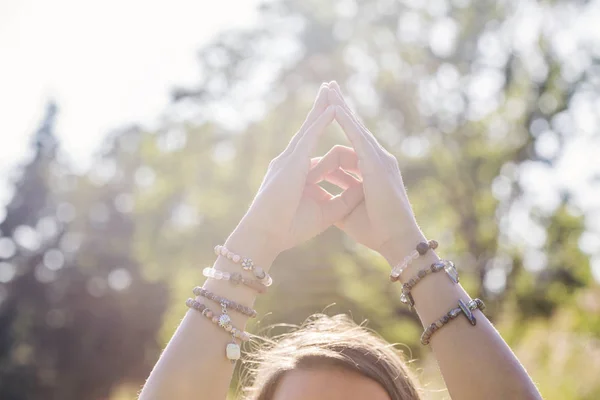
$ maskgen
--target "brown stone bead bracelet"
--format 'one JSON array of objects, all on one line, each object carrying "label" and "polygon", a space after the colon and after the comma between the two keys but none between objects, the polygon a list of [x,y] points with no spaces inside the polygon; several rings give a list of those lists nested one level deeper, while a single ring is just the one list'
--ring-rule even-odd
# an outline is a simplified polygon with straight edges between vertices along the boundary
[{"label": "brown stone bead bracelet", "polygon": [[225,313],[218,315],[203,304],[193,299],[188,298],[186,302],[186,306],[199,312],[204,316],[209,319],[214,323],[225,330],[233,336],[238,339],[245,341],[249,340],[249,335],[245,332],[232,326],[230,317]]},{"label": "brown stone bead bracelet", "polygon": [[476,319],[471,311],[478,309],[482,312],[485,308],[485,305],[482,300],[477,298],[466,303],[462,300],[459,300],[458,307],[449,311],[443,316],[433,323],[428,326],[421,335],[421,343],[424,345],[428,345],[433,334],[452,320],[458,317],[462,312],[473,327],[476,325]]},{"label": "brown stone bead bracelet", "polygon": [[241,347],[236,343],[236,339],[240,339],[242,341],[246,341],[250,340],[250,335],[244,331],[234,327],[231,323],[231,319],[227,313],[226,306],[222,303],[222,314],[218,315],[203,304],[193,299],[189,298],[186,302],[187,307],[196,311],[197,311],[213,323],[217,325],[232,335],[232,341],[225,347],[226,357],[233,363],[234,363],[241,358]]},{"label": "brown stone bead bracelet", "polygon": [[239,312],[252,318],[256,317],[257,313],[254,309],[244,306],[240,304],[219,296],[207,290],[197,286],[198,287],[194,287],[193,292],[196,296],[200,296],[216,302],[229,308]]},{"label": "brown stone bead bracelet", "polygon": [[417,274],[402,285],[402,293],[400,297],[401,302],[408,305],[411,312],[415,303],[411,291],[421,280],[430,274],[444,270],[452,282],[456,284],[459,282],[459,278],[458,273],[453,262],[446,260],[440,260],[440,261],[433,263],[430,267],[420,270]]}]

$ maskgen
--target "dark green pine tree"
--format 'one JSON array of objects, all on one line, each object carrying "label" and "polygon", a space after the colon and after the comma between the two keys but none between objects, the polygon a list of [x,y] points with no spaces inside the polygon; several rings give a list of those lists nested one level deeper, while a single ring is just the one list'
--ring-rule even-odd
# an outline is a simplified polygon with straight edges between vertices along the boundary
[{"label": "dark green pine tree", "polygon": [[41,283],[34,278],[34,267],[39,258],[36,251],[39,245],[37,233],[34,227],[39,220],[48,214],[52,207],[48,175],[51,166],[55,161],[57,146],[52,130],[57,110],[55,103],[51,103],[47,106],[46,115],[34,138],[34,159],[22,169],[21,177],[15,183],[15,194],[6,208],[6,217],[0,225],[2,236],[2,267],[4,278],[1,290],[3,301],[0,305],[0,397],[10,399],[36,398],[41,389],[36,376],[38,372],[34,358],[36,318],[45,307],[43,288]]},{"label": "dark green pine tree", "polygon": [[128,182],[108,183],[99,187],[91,187],[73,175],[57,161],[58,143],[52,131],[58,107],[53,102],[47,106],[46,115],[33,140],[34,157],[22,170],[16,183],[14,195],[7,207],[5,220],[0,224],[0,344],[0,400],[49,399],[106,399],[118,384],[128,381],[139,382],[146,376],[159,350],[155,337],[168,299],[165,284],[146,282],[139,273],[139,266],[132,257],[131,243],[135,227],[128,214],[116,210],[114,199],[127,189]]}]

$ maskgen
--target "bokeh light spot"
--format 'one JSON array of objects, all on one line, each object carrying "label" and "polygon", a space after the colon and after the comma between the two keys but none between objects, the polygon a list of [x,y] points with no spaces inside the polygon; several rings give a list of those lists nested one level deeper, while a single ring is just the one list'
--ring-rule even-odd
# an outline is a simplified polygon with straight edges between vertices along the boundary
[{"label": "bokeh light spot", "polygon": [[115,197],[114,201],[114,205],[117,211],[124,213],[128,213],[133,211],[134,205],[134,200],[132,195],[127,193],[121,193]]},{"label": "bokeh light spot", "polygon": [[135,181],[138,186],[143,188],[147,188],[153,185],[156,179],[156,175],[154,171],[150,167],[146,166],[141,166],[136,170],[135,175]]},{"label": "bokeh light spot", "polygon": [[41,243],[39,236],[36,230],[31,227],[27,225],[20,225],[14,230],[13,237],[16,243],[27,250],[34,251],[40,247]]},{"label": "bokeh light spot", "polygon": [[13,257],[16,252],[16,246],[14,242],[11,238],[7,237],[3,237],[1,238],[0,239],[0,258],[8,259],[9,258]]},{"label": "bokeh light spot", "polygon": [[487,290],[491,292],[496,294],[501,293],[505,289],[506,285],[506,273],[503,269],[499,268],[493,268],[486,272],[483,284]]},{"label": "bokeh light spot", "polygon": [[14,277],[16,273],[16,269],[14,265],[12,263],[4,262],[0,262],[0,283],[7,283],[11,281]]},{"label": "bokeh light spot", "polygon": [[64,256],[60,250],[56,249],[50,249],[44,254],[43,258],[43,262],[46,267],[51,270],[55,271],[63,267],[65,261]]},{"label": "bokeh light spot", "polygon": [[110,272],[107,279],[109,287],[115,290],[119,291],[127,289],[130,285],[132,281],[132,277],[128,270],[121,268],[114,270]]}]

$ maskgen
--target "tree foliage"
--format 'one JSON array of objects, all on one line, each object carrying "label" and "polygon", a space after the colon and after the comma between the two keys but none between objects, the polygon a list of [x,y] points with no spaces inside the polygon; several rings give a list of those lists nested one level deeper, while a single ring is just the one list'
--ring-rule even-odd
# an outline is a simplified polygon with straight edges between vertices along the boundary
[{"label": "tree foliage", "polygon": [[[121,375],[138,379],[158,354],[152,340],[160,324],[160,343],[168,341],[184,311],[191,287],[201,282],[201,269],[213,261],[212,247],[225,239],[248,207],[270,160],[282,150],[307,111],[320,82],[335,79],[346,89],[358,112],[384,146],[398,158],[413,207],[425,234],[440,241],[440,255],[455,260],[467,291],[486,300],[489,315],[529,369],[546,398],[592,399],[600,394],[600,387],[587,367],[587,354],[600,352],[600,291],[590,271],[590,255],[581,250],[581,239],[588,231],[586,212],[568,190],[541,197],[537,188],[545,184],[536,173],[555,169],[570,142],[587,133],[577,116],[599,92],[598,46],[580,39],[570,53],[561,45],[560,34],[597,2],[388,1],[380,0],[320,2],[283,0],[262,5],[260,25],[249,30],[226,31],[199,52],[199,67],[203,77],[196,87],[178,88],[160,126],[153,130],[132,127],[113,134],[88,177],[38,176],[25,169],[12,204],[25,195],[36,214],[20,213],[14,205],[0,229],[7,237],[18,224],[33,226],[44,214],[37,210],[60,210],[64,203],[49,205],[47,197],[70,204],[78,216],[58,228],[50,247],[76,232],[83,239],[61,269],[77,276],[49,282],[32,281],[23,292],[11,290],[28,275],[21,272],[4,288],[9,295],[0,307],[10,330],[0,331],[2,371],[14,371],[15,361],[9,356],[18,342],[39,341],[48,329],[55,333],[50,342],[68,342],[46,358],[55,363],[66,353],[100,348],[103,358],[93,360],[98,371],[83,371],[81,358],[65,364],[80,369],[58,368],[54,379],[67,391],[77,387],[105,397]],[[259,314],[266,316],[249,329],[255,333],[275,322],[300,323],[313,312],[350,312],[357,321],[365,320],[391,342],[406,343],[425,371],[430,371],[431,357],[417,344],[421,328],[416,317],[400,304],[398,287],[386,281],[389,265],[333,228],[311,241],[279,256],[273,268],[274,287],[258,301]],[[68,332],[51,328],[48,318],[39,332],[22,328],[20,302],[29,302],[64,280],[79,291],[61,303],[72,316],[98,309]],[[324,136],[318,153],[346,140],[335,126]],[[58,307],[46,293],[33,308],[42,316]],[[20,261],[18,271],[31,271],[45,252],[36,250],[37,261]],[[31,370],[22,373],[34,388],[43,380]],[[437,380],[435,373],[425,372],[424,381]],[[104,376],[90,384],[83,376]]]},{"label": "tree foliage", "polygon": [[107,398],[116,385],[128,380],[137,382],[146,376],[160,349],[155,337],[166,304],[167,293],[165,284],[145,282],[140,276],[140,266],[133,257],[132,246],[133,222],[126,214],[108,211],[109,204],[118,204],[122,184],[104,185],[100,191],[68,172],[57,159],[58,144],[53,133],[53,123],[57,108],[52,102],[47,109],[47,115],[35,137],[33,160],[25,166],[15,185],[15,195],[7,207],[6,219],[0,225],[2,248],[0,271],[2,275],[0,321],[0,398],[9,400],[30,399],[96,399]]}]

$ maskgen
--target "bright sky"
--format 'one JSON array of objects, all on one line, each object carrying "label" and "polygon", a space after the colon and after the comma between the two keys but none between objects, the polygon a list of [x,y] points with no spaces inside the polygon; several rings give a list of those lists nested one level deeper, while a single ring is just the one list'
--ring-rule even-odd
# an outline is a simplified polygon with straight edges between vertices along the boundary
[{"label": "bright sky", "polygon": [[100,2],[85,2],[74,0],[0,0],[0,205],[8,200],[6,174],[27,155],[30,135],[38,126],[48,99],[55,98],[60,109],[57,121],[57,131],[65,151],[79,167],[85,167],[104,136],[112,129],[122,127],[129,122],[144,121],[154,118],[166,109],[171,89],[178,84],[194,84],[198,78],[196,55],[199,48],[221,30],[255,23],[257,0],[165,0],[104,0]]}]

